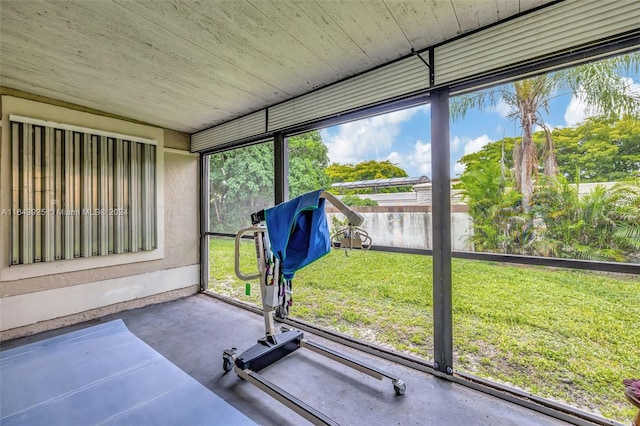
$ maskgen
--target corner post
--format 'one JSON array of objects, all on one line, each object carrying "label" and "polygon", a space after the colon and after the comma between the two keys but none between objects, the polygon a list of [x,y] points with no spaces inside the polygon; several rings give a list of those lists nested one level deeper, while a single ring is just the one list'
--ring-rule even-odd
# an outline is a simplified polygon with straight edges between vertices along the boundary
[{"label": "corner post", "polygon": [[434,327],[434,358],[436,370],[446,374],[453,374],[452,298],[451,261],[451,232],[450,171],[450,139],[449,116],[449,89],[445,87],[430,92],[431,106],[431,120],[433,212],[433,303]]}]

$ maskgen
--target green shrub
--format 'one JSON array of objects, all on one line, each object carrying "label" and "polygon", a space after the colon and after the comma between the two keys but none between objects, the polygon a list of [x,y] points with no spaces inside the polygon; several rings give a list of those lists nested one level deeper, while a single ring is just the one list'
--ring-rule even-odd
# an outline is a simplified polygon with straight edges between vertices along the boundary
[{"label": "green shrub", "polygon": [[558,257],[597,260],[629,261],[640,252],[640,185],[633,183],[619,183],[610,188],[599,185],[586,195],[579,197],[577,189],[569,184],[564,178],[560,177],[555,181],[544,182],[534,194],[532,206],[532,210],[542,223],[538,228],[539,241],[544,241],[550,255]]},{"label": "green shrub", "polygon": [[378,203],[376,201],[369,198],[361,198],[355,195],[346,195],[340,200],[344,203],[349,206],[378,206]]}]

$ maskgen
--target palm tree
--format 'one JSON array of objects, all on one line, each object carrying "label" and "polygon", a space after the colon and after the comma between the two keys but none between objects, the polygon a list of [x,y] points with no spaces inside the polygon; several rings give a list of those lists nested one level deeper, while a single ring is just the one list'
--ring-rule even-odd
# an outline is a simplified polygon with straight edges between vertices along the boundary
[{"label": "palm tree", "polygon": [[632,80],[624,76],[630,72],[637,73],[640,68],[640,51],[630,54],[587,64],[549,74],[539,75],[512,83],[486,89],[452,99],[451,106],[451,114],[454,120],[461,119],[471,108],[483,109],[496,106],[499,101],[506,103],[511,109],[510,118],[519,124],[522,132],[521,140],[514,147],[514,173],[517,189],[522,193],[522,206],[525,213],[529,210],[532,196],[534,179],[538,170],[538,151],[533,139],[534,125],[538,125],[544,130],[546,137],[542,154],[544,161],[544,174],[552,178],[559,172],[551,132],[543,120],[543,113],[548,114],[550,101],[553,97],[567,93],[572,93],[579,97],[587,106],[587,112],[591,114],[618,117],[625,114],[640,116],[640,93],[634,93],[631,89]]},{"label": "palm tree", "polygon": [[474,170],[462,175],[461,180],[461,195],[469,207],[469,213],[473,222],[473,232],[470,237],[475,251],[526,254],[526,248],[532,238],[525,216],[516,209],[520,202],[520,196],[518,192],[506,189],[501,174],[501,167],[495,163],[490,163],[482,170]]}]

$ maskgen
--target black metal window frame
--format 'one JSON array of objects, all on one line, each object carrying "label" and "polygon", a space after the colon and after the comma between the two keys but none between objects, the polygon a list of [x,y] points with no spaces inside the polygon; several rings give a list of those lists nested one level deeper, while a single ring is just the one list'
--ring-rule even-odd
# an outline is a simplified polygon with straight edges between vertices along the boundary
[{"label": "black metal window frame", "polygon": [[[305,323],[292,321],[293,324],[325,335],[330,338],[366,351],[482,391],[549,415],[580,424],[609,424],[601,418],[554,401],[524,393],[516,389],[464,373],[454,373],[453,357],[451,260],[455,258],[620,273],[640,275],[640,265],[636,264],[485,253],[451,251],[451,247],[450,152],[449,127],[450,118],[449,103],[450,96],[471,92],[478,89],[614,56],[636,50],[640,47],[640,35],[633,33],[616,39],[580,48],[484,75],[429,88],[425,92],[355,111],[292,127],[276,133],[260,135],[201,154],[201,171],[208,171],[208,154],[273,138],[275,147],[274,161],[275,203],[286,201],[288,192],[288,157],[286,137],[428,103],[431,103],[431,121],[433,210],[434,244],[433,250],[406,249],[391,247],[374,247],[375,250],[416,254],[433,256],[434,338],[434,363],[416,359],[343,336],[335,336],[330,332]],[[207,241],[210,236],[234,236],[230,234],[208,232],[208,220],[201,220],[202,292],[207,290],[208,270]],[[201,190],[201,214],[208,219],[206,194]],[[433,65],[433,47],[427,50]],[[201,184],[207,184],[203,177]]]}]

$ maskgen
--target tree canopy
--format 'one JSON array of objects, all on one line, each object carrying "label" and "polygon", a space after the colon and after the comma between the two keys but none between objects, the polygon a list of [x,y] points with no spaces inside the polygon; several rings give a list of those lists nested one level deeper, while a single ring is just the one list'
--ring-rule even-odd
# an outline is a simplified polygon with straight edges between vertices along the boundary
[{"label": "tree canopy", "polygon": [[292,198],[314,190],[328,188],[330,184],[329,177],[325,170],[329,164],[328,151],[327,147],[323,144],[321,136],[318,131],[313,131],[288,138],[289,148],[289,196]]},{"label": "tree canopy", "polygon": [[[510,118],[518,123],[522,132],[521,138],[516,139],[513,148],[513,175],[515,179],[515,186],[522,195],[522,205],[524,212],[528,211],[533,193],[533,182],[538,172],[539,156],[543,158],[543,173],[553,180],[558,172],[554,141],[550,130],[546,125],[543,115],[549,112],[550,100],[559,93],[573,93],[586,105],[588,112],[613,119],[624,115],[640,116],[640,96],[631,89],[631,80],[624,76],[631,72],[638,72],[640,65],[640,52],[624,55],[578,66],[573,68],[545,74],[482,90],[455,98],[451,101],[451,112],[454,119],[460,119],[470,110],[474,108],[481,109],[495,107],[500,101],[511,108]],[[534,124],[543,128],[545,137],[543,148],[540,152],[533,138]]]},{"label": "tree canopy", "polygon": [[274,196],[273,181],[273,143],[264,143],[211,155],[210,160],[209,186],[211,231],[234,233],[240,228],[248,225],[250,214],[260,209],[273,205]]},{"label": "tree canopy", "polygon": [[[570,183],[589,182],[604,182],[617,181],[637,177],[640,170],[640,121],[628,116],[618,120],[607,118],[590,118],[576,128],[556,128],[551,133],[555,144],[558,167],[561,173]],[[501,164],[504,145],[504,158],[505,178],[511,179],[509,171],[514,169],[513,156],[513,148],[520,138],[506,138],[486,145],[478,152],[463,156],[459,162],[465,166],[465,174],[485,169],[487,164]],[[546,136],[542,130],[532,134],[538,151],[542,150],[546,142]],[[537,165],[538,171],[544,167],[540,159]]]},{"label": "tree canopy", "polygon": [[347,164],[332,163],[325,171],[331,180],[331,183],[342,182],[352,182],[366,180],[382,179],[396,177],[408,177],[408,174],[404,170],[388,160],[382,161],[368,160],[355,165]]},{"label": "tree canopy", "polygon": [[588,182],[608,182],[637,177],[640,172],[640,121],[631,117],[627,117],[621,120],[615,120],[604,118],[594,118],[588,119],[581,125],[575,128],[558,129],[553,131],[558,161],[562,173],[571,183]]},{"label": "tree canopy", "polygon": [[[353,182],[369,180],[393,178],[394,177],[408,177],[408,173],[389,160],[381,161],[370,160],[355,164],[357,165],[333,163],[325,170],[330,179],[331,183],[344,182]],[[401,192],[410,190],[411,187],[392,187],[390,188],[383,188],[376,190],[379,192]],[[345,191],[348,194],[357,192],[361,194],[372,193],[374,189],[360,189],[356,191],[352,190]]]},{"label": "tree canopy", "polygon": [[[272,206],[274,202],[274,149],[272,141],[260,144],[231,150],[210,155],[210,182],[211,230],[219,232],[234,233],[240,228],[249,224],[250,213]],[[329,179],[324,171],[329,163],[327,148],[322,142],[319,132],[314,131],[288,138],[289,150],[289,188],[290,198],[314,190],[329,187]]]}]

